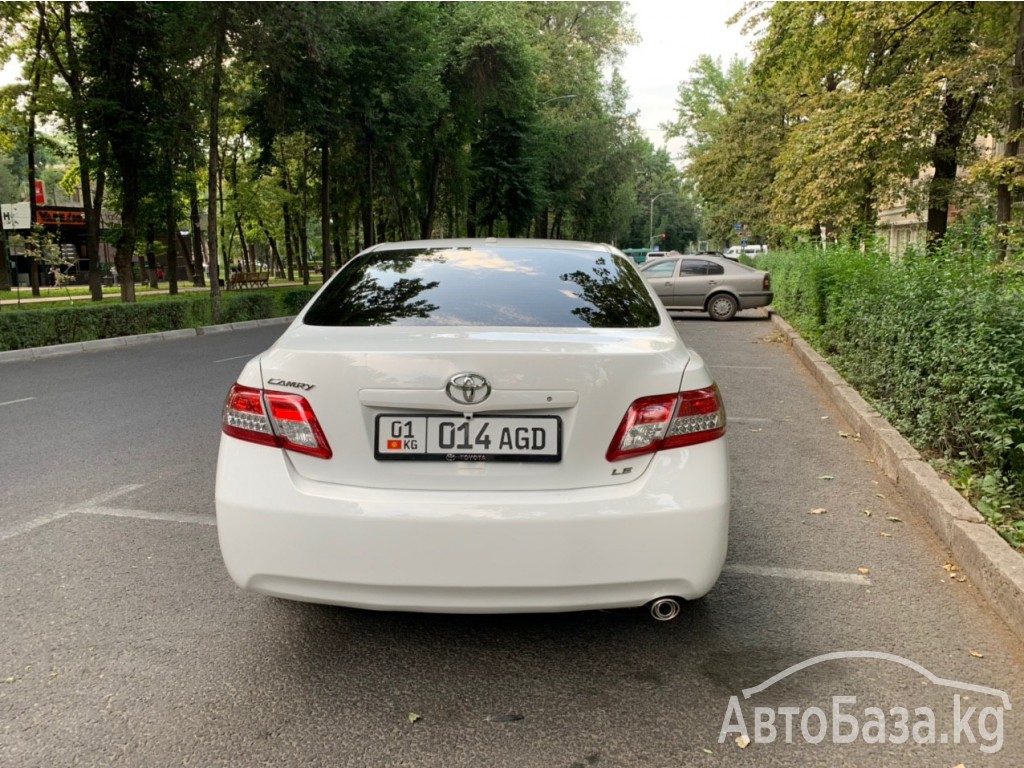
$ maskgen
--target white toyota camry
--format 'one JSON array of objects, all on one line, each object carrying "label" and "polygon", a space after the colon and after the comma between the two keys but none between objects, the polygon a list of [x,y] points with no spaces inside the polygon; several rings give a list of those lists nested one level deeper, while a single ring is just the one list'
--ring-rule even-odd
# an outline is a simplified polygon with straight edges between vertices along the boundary
[{"label": "white toyota camry", "polygon": [[572,242],[489,238],[395,243],[373,246],[350,261],[320,290],[273,346],[247,364],[225,400],[216,487],[217,526],[223,558],[233,579],[246,589],[290,599],[380,610],[468,613],[571,611],[648,605],[656,619],[674,619],[682,602],[704,596],[718,579],[726,556],[729,498],[725,411],[717,387],[701,358],[681,341],[668,315],[629,259],[611,246]]}]

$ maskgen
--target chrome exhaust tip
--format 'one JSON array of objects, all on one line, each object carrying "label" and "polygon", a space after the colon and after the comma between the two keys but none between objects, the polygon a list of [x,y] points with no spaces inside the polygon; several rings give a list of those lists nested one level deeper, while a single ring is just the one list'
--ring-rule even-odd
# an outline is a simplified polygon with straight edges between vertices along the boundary
[{"label": "chrome exhaust tip", "polygon": [[678,617],[681,611],[681,604],[678,599],[670,597],[665,597],[653,601],[649,604],[651,617],[658,621],[670,621]]}]

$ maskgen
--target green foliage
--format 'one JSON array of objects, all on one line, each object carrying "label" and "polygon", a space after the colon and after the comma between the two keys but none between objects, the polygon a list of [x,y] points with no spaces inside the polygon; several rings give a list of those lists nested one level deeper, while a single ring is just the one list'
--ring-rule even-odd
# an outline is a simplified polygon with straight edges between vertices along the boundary
[{"label": "green foliage", "polygon": [[772,273],[776,307],[912,442],[928,454],[945,459],[975,478],[967,489],[987,517],[1014,520],[1024,505],[1024,268],[999,264],[993,251],[991,227],[968,224],[950,232],[942,248],[929,258],[913,251],[895,262],[879,251],[840,247],[825,251],[809,250],[768,253],[758,264]]},{"label": "green foliage", "polygon": [[[188,297],[126,304],[82,305],[45,309],[5,310],[0,313],[0,351],[21,349],[205,326],[214,323],[210,296],[193,294]],[[285,291],[246,291],[223,296],[218,323],[229,323],[296,314],[313,292],[306,290]]]},{"label": "green foliage", "polygon": [[289,316],[298,314],[310,300],[316,291],[312,289],[300,289],[277,293],[279,296],[279,304],[282,315]]},{"label": "green foliage", "polygon": [[[709,233],[722,234],[735,223],[754,224],[754,233],[782,241],[789,232],[814,233],[823,226],[842,237],[871,238],[879,209],[906,202],[911,213],[934,209],[929,235],[941,240],[951,202],[963,207],[980,202],[969,198],[957,170],[975,161],[974,139],[981,134],[1006,132],[1000,125],[1020,90],[1012,82],[1017,3],[852,3],[747,3],[747,28],[760,30],[755,59],[748,68],[736,61],[727,66],[703,56],[679,88],[678,117],[669,130],[687,139],[688,171],[700,193],[709,218]],[[1003,163],[975,176],[982,181],[1016,176],[1015,163]]]},{"label": "green foliage", "polygon": [[220,321],[224,323],[238,322],[270,317],[274,314],[275,304],[274,295],[252,291],[244,291],[226,297],[222,300]]}]

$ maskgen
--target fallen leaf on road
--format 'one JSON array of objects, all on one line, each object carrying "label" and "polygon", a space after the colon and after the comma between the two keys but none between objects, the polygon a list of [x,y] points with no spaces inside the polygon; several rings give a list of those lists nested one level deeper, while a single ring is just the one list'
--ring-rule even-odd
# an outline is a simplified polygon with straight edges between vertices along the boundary
[{"label": "fallen leaf on road", "polygon": [[902,523],[903,521],[902,519],[896,516],[887,516],[885,520],[896,523]]},{"label": "fallen leaf on road", "polygon": [[754,433],[758,433],[763,431],[763,429],[761,428],[753,429],[752,427],[749,431]]},{"label": "fallen leaf on road", "polygon": [[872,512],[870,509],[866,509],[862,511],[867,517],[871,517],[872,516]]},{"label": "fallen leaf on road", "polygon": [[975,658],[984,658],[984,654],[981,653],[974,650],[970,650],[969,655]]},{"label": "fallen leaf on road", "polygon": [[735,738],[735,743],[742,749],[746,749],[750,743],[750,738],[746,735],[742,735]]},{"label": "fallen leaf on road", "polygon": [[961,574],[957,574],[953,576],[954,580],[959,583],[963,583],[967,581],[967,577]]},{"label": "fallen leaf on road", "polygon": [[864,575],[869,575],[870,571],[870,569],[863,567],[857,569],[859,574]]},{"label": "fallen leaf on road", "polygon": [[828,475],[823,475],[818,477],[819,480],[824,480],[828,481],[834,479],[834,476]]},{"label": "fallen leaf on road", "polygon": [[827,508],[815,508],[810,510],[809,514],[818,515],[822,515],[827,513]]},{"label": "fallen leaf on road", "polygon": [[952,563],[947,562],[943,565],[943,569],[951,573],[959,570],[958,566]]},{"label": "fallen leaf on road", "polygon": [[415,723],[423,718],[422,716],[416,713],[408,713],[408,721],[411,723]]},{"label": "fallen leaf on road", "polygon": [[892,534],[887,532],[880,532],[880,536],[883,537],[892,537]]},{"label": "fallen leaf on road", "polygon": [[821,420],[828,420],[829,418],[830,417],[826,415],[821,417]]},{"label": "fallen leaf on road", "polygon": [[706,748],[703,748],[702,751],[706,754],[707,754],[711,755],[715,753],[711,750]]},{"label": "fallen leaf on road", "polygon": [[884,494],[878,493],[876,493],[875,496],[881,499],[885,499],[886,498]]},{"label": "fallen leaf on road", "polygon": [[851,437],[851,434],[847,432],[843,431],[838,431],[838,435],[843,438],[847,438]]}]

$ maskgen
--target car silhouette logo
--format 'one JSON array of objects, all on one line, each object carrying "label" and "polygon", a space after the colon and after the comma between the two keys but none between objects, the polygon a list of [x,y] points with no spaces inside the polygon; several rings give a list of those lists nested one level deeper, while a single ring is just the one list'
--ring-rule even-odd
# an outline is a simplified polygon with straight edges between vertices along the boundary
[{"label": "car silhouette logo", "polygon": [[457,403],[465,405],[472,405],[485,401],[491,392],[491,387],[483,376],[472,373],[459,373],[450,378],[446,387],[446,393],[450,399]]}]

